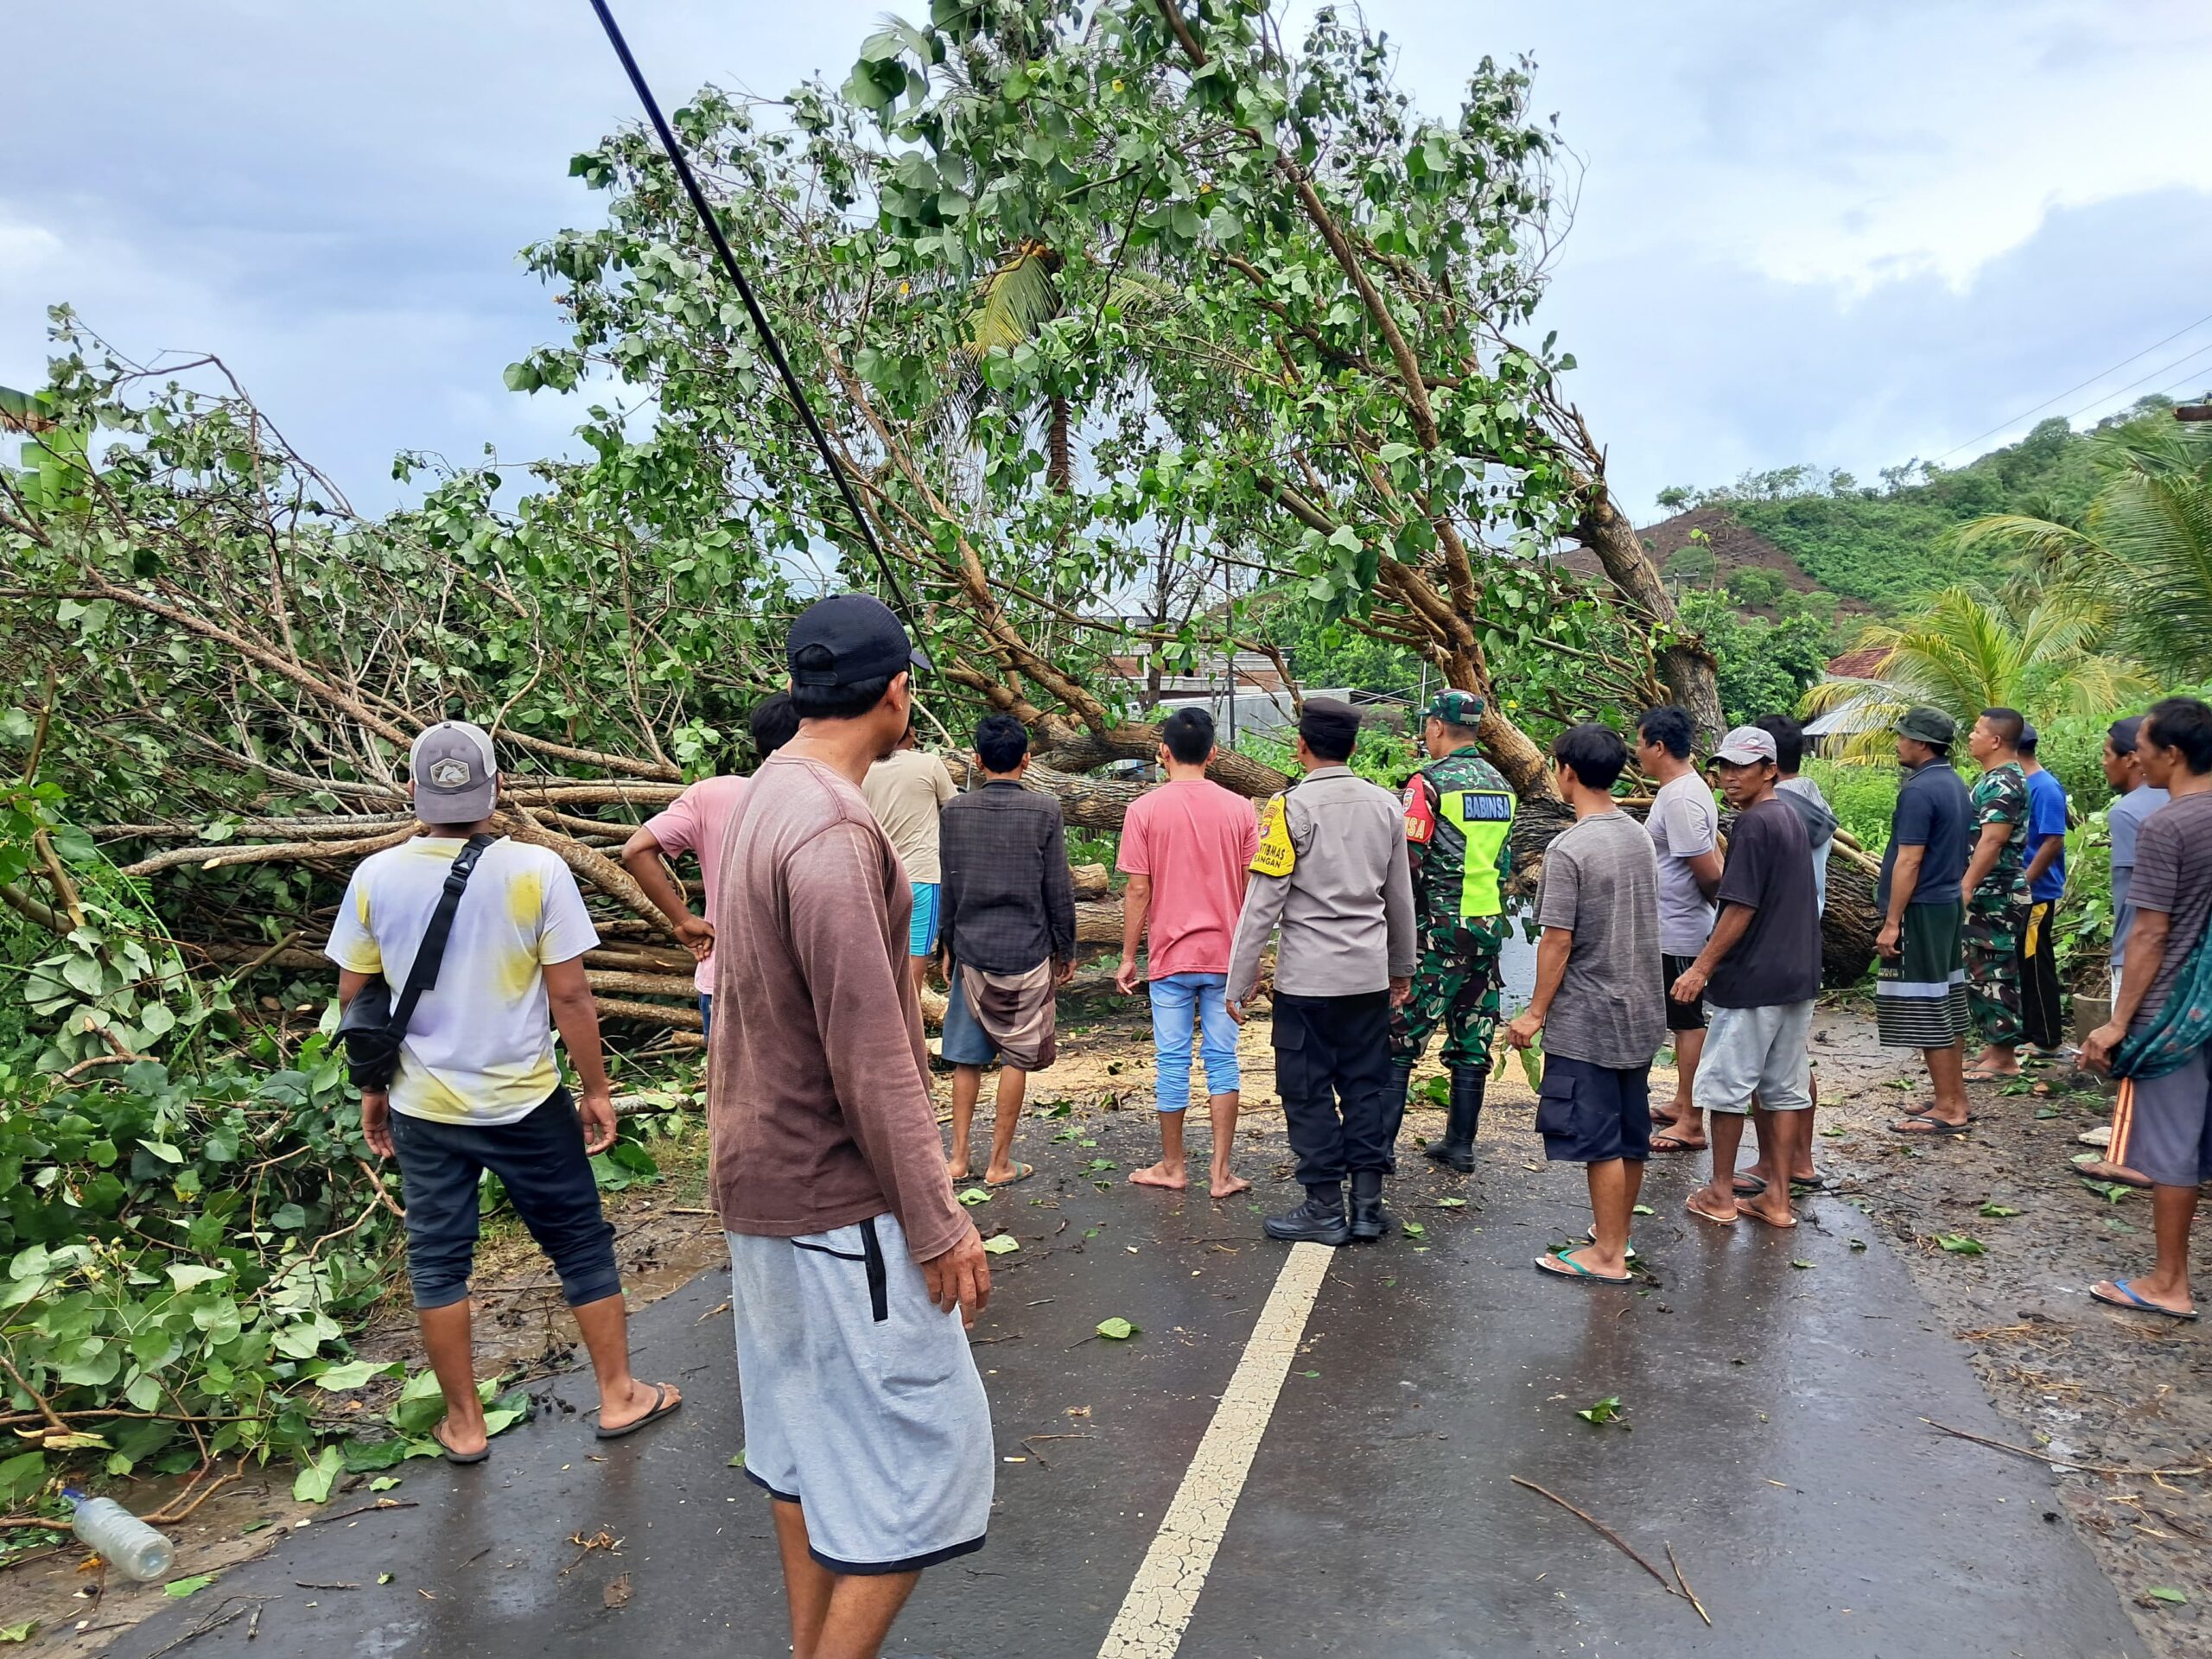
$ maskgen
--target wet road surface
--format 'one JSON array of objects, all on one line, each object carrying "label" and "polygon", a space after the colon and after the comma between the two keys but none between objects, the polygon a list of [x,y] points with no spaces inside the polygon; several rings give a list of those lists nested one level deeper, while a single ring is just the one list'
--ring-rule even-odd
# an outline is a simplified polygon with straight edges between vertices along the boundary
[{"label": "wet road surface", "polygon": [[[2005,1440],[1961,1349],[1937,1331],[1889,1247],[1841,1201],[1815,1200],[1795,1233],[1693,1223],[1680,1211],[1690,1168],[1659,1164],[1637,1237],[1658,1282],[1640,1293],[1538,1279],[1529,1259],[1584,1223],[1579,1170],[1533,1171],[1489,1141],[1466,1209],[1428,1207],[1456,1183],[1410,1173],[1402,1200],[1427,1236],[1334,1254],[1186,1630],[1117,1651],[1201,1659],[1303,1659],[1320,1656],[1713,1655],[1777,1659],[2140,1655],[2124,1608],[2058,1514],[2045,1469],[1930,1430],[1922,1417]],[[540,1387],[553,1404],[473,1470],[411,1461],[394,1497],[420,1505],[312,1525],[116,1643],[118,1659],[145,1659],[241,1594],[270,1596],[251,1643],[244,1618],[191,1641],[188,1659],[398,1655],[550,1659],[628,1650],[771,1659],[789,1650],[766,1500],[728,1464],[743,1444],[721,1270],[642,1312],[633,1326],[639,1375],[683,1384],[683,1411],[644,1435],[601,1446],[580,1414],[593,1402],[588,1373]],[[1095,1153],[1024,1133],[1040,1176],[981,1208],[979,1221],[1020,1237],[976,1335],[999,1435],[998,1502],[988,1549],[928,1573],[886,1652],[976,1659],[1098,1655],[1286,1262],[1245,1204],[1096,1186],[1080,1173]],[[1511,1482],[1516,1474],[1585,1509],[1666,1572],[1670,1543],[1713,1625],[1573,1516]],[[1130,1168],[1149,1123],[1130,1113],[1103,1148]],[[1618,1395],[1627,1427],[1592,1427],[1573,1411]],[[1090,1335],[1114,1315],[1141,1327],[1124,1344]],[[605,1532],[619,1551],[570,1542]]]}]

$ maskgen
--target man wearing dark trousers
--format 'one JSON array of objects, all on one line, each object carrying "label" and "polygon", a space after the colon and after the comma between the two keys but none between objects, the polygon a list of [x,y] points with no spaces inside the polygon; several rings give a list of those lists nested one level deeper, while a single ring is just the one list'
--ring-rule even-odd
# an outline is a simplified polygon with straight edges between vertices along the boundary
[{"label": "man wearing dark trousers", "polygon": [[1391,1016],[1393,1076],[1389,1130],[1394,1146],[1415,1064],[1437,1026],[1448,1028],[1442,1057],[1451,1077],[1446,1135],[1427,1148],[1427,1155],[1461,1173],[1471,1173],[1500,1006],[1499,957],[1510,925],[1503,912],[1503,886],[1510,871],[1510,833],[1516,804],[1511,788],[1477,748],[1476,727],[1484,710],[1484,699],[1471,690],[1446,690],[1433,697],[1423,714],[1422,744],[1430,761],[1408,780],[1402,802],[1410,871],[1415,894],[1420,954],[1411,995]]},{"label": "man wearing dark trousers", "polygon": [[2067,881],[2065,839],[2069,815],[2069,794],[2056,775],[2040,764],[2038,734],[2032,725],[2024,728],[2018,751],[2027,779],[2030,800],[2024,874],[2030,888],[2030,906],[2020,939],[2020,975],[2024,1033],[2034,1057],[2044,1061],[2072,1058],[2064,1042],[2069,1007],[2058,975],[2054,923]]},{"label": "man wearing dark trousers", "polygon": [[[1312,697],[1303,706],[1296,752],[1305,779],[1268,803],[1262,817],[1260,844],[1240,915],[1226,988],[1231,1014],[1240,1020],[1259,980],[1261,951],[1281,924],[1273,1014],[1277,1081],[1306,1203],[1264,1223],[1268,1237],[1332,1244],[1381,1239],[1389,1226],[1381,1196],[1392,1160],[1389,1112],[1390,1011],[1408,996],[1415,961],[1414,910],[1402,816],[1396,797],[1354,774],[1347,765],[1357,736],[1357,715],[1348,703]],[[1350,1176],[1352,1212],[1347,1221],[1344,1190]]]}]

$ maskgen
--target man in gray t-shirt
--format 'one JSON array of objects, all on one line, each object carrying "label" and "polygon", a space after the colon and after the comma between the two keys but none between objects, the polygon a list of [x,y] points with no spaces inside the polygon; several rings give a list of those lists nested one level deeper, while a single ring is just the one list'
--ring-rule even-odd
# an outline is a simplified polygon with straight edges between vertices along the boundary
[{"label": "man in gray t-shirt", "polygon": [[1651,1145],[1649,1080],[1649,1059],[1664,1036],[1663,991],[1660,978],[1659,868],[1649,836],[1614,803],[1610,791],[1628,759],[1619,735],[1594,723],[1563,733],[1553,749],[1557,785],[1577,819],[1546,851],[1537,908],[1541,928],[1535,988],[1529,1007],[1508,1028],[1514,1046],[1526,1048],[1543,1032],[1546,1049],[1536,1121],[1549,1160],[1585,1163],[1594,1220],[1590,1245],[1535,1260],[1538,1270],[1556,1275],[1628,1284],[1629,1226]]},{"label": "man in gray t-shirt", "polygon": [[[1687,711],[1671,705],[1649,709],[1638,721],[1636,755],[1639,766],[1659,785],[1645,823],[1656,854],[1662,996],[1703,949],[1711,934],[1722,869],[1718,816],[1712,789],[1689,760],[1694,727]],[[1673,1102],[1653,1115],[1662,1130],[1654,1150],[1676,1152],[1701,1150],[1707,1145],[1703,1116],[1693,1103],[1693,1087],[1703,1046],[1707,1020],[1702,1003],[1665,1001],[1665,1024],[1675,1037],[1676,1085]]]}]

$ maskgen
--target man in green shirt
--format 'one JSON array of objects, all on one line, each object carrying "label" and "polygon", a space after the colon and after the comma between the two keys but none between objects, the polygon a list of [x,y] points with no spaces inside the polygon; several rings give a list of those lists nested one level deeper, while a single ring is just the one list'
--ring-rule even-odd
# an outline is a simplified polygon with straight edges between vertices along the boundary
[{"label": "man in green shirt", "polygon": [[1995,706],[1983,710],[1968,736],[1968,750],[1984,770],[1970,791],[1977,839],[1960,890],[1966,906],[1964,940],[1970,1009],[1985,1048],[1965,1072],[1967,1080],[1992,1081],[2019,1075],[2017,1049],[2024,1033],[2018,947],[2030,904],[2024,863],[2031,802],[2029,786],[2017,749],[2026,723],[2018,710]]},{"label": "man in green shirt", "polygon": [[1510,870],[1510,834],[1516,800],[1510,786],[1477,748],[1476,728],[1486,704],[1471,690],[1446,690],[1424,709],[1422,742],[1430,760],[1408,781],[1403,798],[1406,837],[1417,917],[1419,957],[1410,997],[1392,1014],[1389,1139],[1395,1144],[1414,1065],[1438,1025],[1449,1027],[1442,1058],[1450,1075],[1450,1102],[1446,1137],[1427,1147],[1426,1155],[1464,1174],[1474,1168],[1474,1146],[1490,1068],[1491,1042],[1501,1012],[1498,963],[1508,926],[1503,906],[1503,885]]}]

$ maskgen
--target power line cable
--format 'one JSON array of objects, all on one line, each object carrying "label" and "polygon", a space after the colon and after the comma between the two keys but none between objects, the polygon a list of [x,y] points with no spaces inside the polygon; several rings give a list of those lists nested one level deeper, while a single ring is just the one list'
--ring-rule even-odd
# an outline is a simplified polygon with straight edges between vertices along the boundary
[{"label": "power line cable", "polygon": [[2035,415],[2117,371],[2212,321],[2212,313],[2110,365],[2030,410],[2009,418],[1934,458],[1931,464],[1938,463]]},{"label": "power line cable", "polygon": [[911,633],[920,638],[912,603],[874,532],[869,521],[810,403],[759,300],[747,279],[694,173],[605,0],[590,2],[692,204],[725,271],[738,291],[760,341],[796,407],[836,484],[861,539],[884,578],[894,605]]},{"label": "power line cable", "polygon": [[[2212,342],[2175,359],[2116,391],[2105,394],[2066,417],[2069,423],[2098,406],[2135,389],[2180,365],[2212,353]],[[2189,378],[2190,374],[2184,374],[2183,378]]]}]

